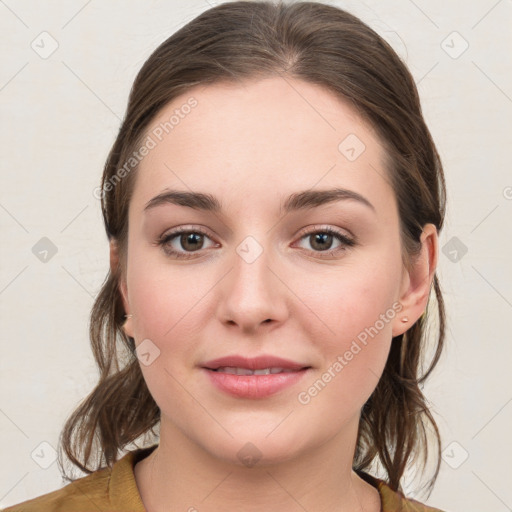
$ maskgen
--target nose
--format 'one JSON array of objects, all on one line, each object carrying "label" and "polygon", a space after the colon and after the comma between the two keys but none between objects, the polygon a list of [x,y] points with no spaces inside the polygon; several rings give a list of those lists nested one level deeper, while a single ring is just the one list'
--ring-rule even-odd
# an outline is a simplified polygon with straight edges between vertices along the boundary
[{"label": "nose", "polygon": [[[276,258],[270,258],[268,253],[260,244],[259,248],[249,241],[248,246],[241,245],[237,249],[233,255],[231,268],[219,287],[218,318],[226,325],[232,328],[236,327],[246,334],[254,334],[261,328],[269,329],[274,328],[283,323],[289,314],[288,308],[290,292],[279,274],[279,266]],[[250,249],[244,252],[246,247]]]}]

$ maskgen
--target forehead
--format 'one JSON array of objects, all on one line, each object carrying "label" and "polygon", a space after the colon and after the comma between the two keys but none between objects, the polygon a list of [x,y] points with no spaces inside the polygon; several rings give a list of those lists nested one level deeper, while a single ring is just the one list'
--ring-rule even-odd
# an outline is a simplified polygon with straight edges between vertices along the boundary
[{"label": "forehead", "polygon": [[211,193],[229,204],[243,203],[244,208],[261,207],[263,200],[269,204],[300,190],[338,186],[351,189],[369,198],[378,211],[394,196],[383,164],[384,151],[376,134],[348,103],[321,86],[287,78],[273,77],[261,80],[232,83],[225,82],[195,86],[166,105],[151,122],[146,131],[146,140],[151,139],[152,148],[139,164],[132,202],[139,212],[150,199],[167,188]]}]

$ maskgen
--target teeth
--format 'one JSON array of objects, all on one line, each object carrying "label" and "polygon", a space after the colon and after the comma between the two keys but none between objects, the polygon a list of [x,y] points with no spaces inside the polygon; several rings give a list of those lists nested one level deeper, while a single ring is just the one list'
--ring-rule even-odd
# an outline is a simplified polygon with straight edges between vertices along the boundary
[{"label": "teeth", "polygon": [[293,370],[276,367],[261,369],[253,370],[245,368],[233,367],[219,367],[216,371],[223,373],[239,375],[264,375],[281,373],[288,372],[292,372]]},{"label": "teeth", "polygon": [[253,374],[256,375],[267,375],[271,373],[271,369],[270,368],[266,368],[264,369],[258,369],[253,371]]}]

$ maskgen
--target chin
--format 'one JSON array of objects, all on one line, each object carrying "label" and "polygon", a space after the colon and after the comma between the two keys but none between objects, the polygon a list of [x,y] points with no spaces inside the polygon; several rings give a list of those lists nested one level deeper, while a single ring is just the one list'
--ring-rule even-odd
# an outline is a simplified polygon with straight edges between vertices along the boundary
[{"label": "chin", "polygon": [[277,432],[268,436],[268,431],[257,433],[253,431],[247,432],[232,432],[233,438],[215,441],[213,438],[212,446],[203,446],[214,457],[230,465],[251,468],[269,466],[286,462],[298,456],[299,452],[297,443],[292,440],[294,436],[287,432],[283,431],[282,436],[277,435]]}]

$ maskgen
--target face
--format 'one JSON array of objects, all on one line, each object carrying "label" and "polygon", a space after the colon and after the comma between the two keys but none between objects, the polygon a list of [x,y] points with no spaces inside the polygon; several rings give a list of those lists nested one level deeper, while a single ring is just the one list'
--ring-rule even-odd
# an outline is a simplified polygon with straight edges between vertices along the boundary
[{"label": "face", "polygon": [[[271,78],[243,85],[221,84],[195,87],[162,109],[146,132],[155,144],[140,163],[130,204],[127,265],[122,287],[125,310],[133,315],[123,329],[136,340],[144,379],[162,414],[161,431],[183,435],[206,453],[223,460],[240,461],[240,450],[252,443],[262,461],[289,460],[332,439],[354,438],[361,409],[377,385],[387,359],[393,337],[408,329],[399,319],[421,315],[422,309],[404,310],[412,280],[402,266],[397,203],[383,164],[384,151],[375,133],[347,104],[319,86],[296,80]],[[235,355],[252,358],[262,355],[280,357],[297,363],[303,370],[270,376],[220,376],[203,367],[210,360]],[[216,199],[219,209],[204,208],[205,202],[153,198],[171,192],[204,193]],[[328,196],[317,193],[334,189],[347,189],[354,197]],[[172,129],[161,130],[175,113]],[[217,385],[223,378],[231,392]]]}]

